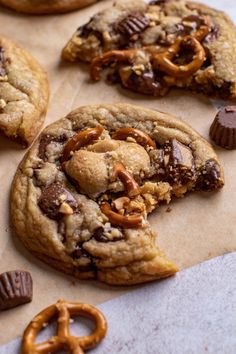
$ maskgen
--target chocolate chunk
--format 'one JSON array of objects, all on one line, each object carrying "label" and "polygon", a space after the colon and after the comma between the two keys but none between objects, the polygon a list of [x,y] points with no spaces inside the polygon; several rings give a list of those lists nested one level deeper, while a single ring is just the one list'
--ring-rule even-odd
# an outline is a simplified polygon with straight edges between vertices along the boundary
[{"label": "chocolate chunk", "polygon": [[0,76],[3,77],[6,75],[6,60],[4,54],[4,50],[1,46],[0,48]]},{"label": "chocolate chunk", "polygon": [[42,135],[39,143],[38,154],[39,158],[45,161],[47,160],[46,153],[46,149],[49,144],[53,142],[63,143],[64,142],[68,139],[67,138],[65,135],[60,135],[62,136],[57,137],[47,134],[46,135]]},{"label": "chocolate chunk", "polygon": [[163,5],[169,1],[171,0],[153,0],[149,2],[149,5]]},{"label": "chocolate chunk", "polygon": [[192,180],[193,182],[195,179],[195,170],[193,157],[191,149],[187,146],[183,144],[175,139],[172,139],[164,148],[164,161],[167,177],[167,179],[176,184],[184,184]]},{"label": "chocolate chunk", "polygon": [[32,279],[30,273],[23,271],[18,270],[14,271],[7,272],[0,274],[0,310],[4,310],[16,307],[16,306],[27,303],[32,301]]},{"label": "chocolate chunk", "polygon": [[127,82],[122,81],[125,87],[126,87],[136,92],[142,93],[143,94],[157,96],[157,97],[163,95],[163,91],[164,89],[165,93],[168,88],[164,88],[160,78],[160,80],[155,79],[155,75],[154,75],[153,71],[147,71],[142,73],[142,75],[138,75],[134,72],[132,72],[132,73],[128,79]]},{"label": "chocolate chunk", "polygon": [[213,191],[223,187],[224,184],[221,177],[220,167],[218,163],[214,160],[210,160],[206,161],[205,165],[200,168],[198,172],[199,176],[196,185],[196,189],[204,191]]},{"label": "chocolate chunk", "polygon": [[[113,228],[109,228],[109,229],[105,231],[102,227],[99,227],[95,232],[93,236],[96,241],[99,242],[107,243],[108,242],[113,242],[121,240],[125,238],[123,233],[119,230],[118,231],[119,235],[112,236],[112,231],[118,229]],[[106,233],[110,233],[111,235],[111,237],[106,236]]]},{"label": "chocolate chunk", "polygon": [[151,164],[151,165],[155,172],[154,173],[155,178],[159,178],[157,179],[161,181],[164,179],[165,175],[164,155],[164,150],[162,149],[154,149],[149,152],[149,153]]},{"label": "chocolate chunk", "polygon": [[134,13],[129,15],[121,21],[116,25],[116,30],[121,34],[125,36],[131,37],[135,34],[139,34],[140,33],[148,27],[149,23],[149,19],[145,16],[142,14],[136,13]]},{"label": "chocolate chunk", "polygon": [[60,183],[56,182],[43,189],[41,196],[38,202],[38,205],[49,218],[56,220],[61,219],[59,218],[63,216],[63,212],[60,212],[61,204],[66,203],[70,209],[71,208],[75,211],[77,207],[77,203],[75,199],[71,193]]},{"label": "chocolate chunk", "polygon": [[228,106],[220,109],[220,110],[217,114],[210,128],[210,136],[213,141],[218,145],[224,148],[229,149],[236,149],[236,106]]},{"label": "chocolate chunk", "polygon": [[84,249],[83,248],[83,243],[78,243],[76,246],[75,250],[71,253],[72,258],[74,259],[78,259],[84,257],[89,258],[91,257],[89,253]]}]

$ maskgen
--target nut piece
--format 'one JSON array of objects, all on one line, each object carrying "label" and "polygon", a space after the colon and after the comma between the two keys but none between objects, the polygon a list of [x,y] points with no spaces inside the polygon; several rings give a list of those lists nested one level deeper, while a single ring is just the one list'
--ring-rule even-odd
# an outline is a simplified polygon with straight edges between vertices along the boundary
[{"label": "nut piece", "polygon": [[[107,323],[103,314],[96,308],[90,305],[79,303],[70,303],[60,299],[56,304],[50,306],[38,314],[30,323],[24,332],[22,344],[22,354],[27,354],[32,353],[36,354],[45,353],[54,353],[65,349],[68,353],[75,354],[83,354],[84,351],[95,347],[100,343],[105,336],[107,331]],[[95,323],[95,328],[91,335],[80,337],[72,336],[70,333],[70,317],[73,315],[80,315],[92,319]],[[49,323],[49,321],[56,317],[57,319],[57,333],[56,335],[41,343],[35,343],[36,337],[43,328],[45,323]]]},{"label": "nut piece", "polygon": [[32,301],[32,279],[30,273],[25,271],[15,270],[17,271],[13,271],[7,272],[0,274],[0,310],[4,310],[16,307],[16,306],[27,303]]}]

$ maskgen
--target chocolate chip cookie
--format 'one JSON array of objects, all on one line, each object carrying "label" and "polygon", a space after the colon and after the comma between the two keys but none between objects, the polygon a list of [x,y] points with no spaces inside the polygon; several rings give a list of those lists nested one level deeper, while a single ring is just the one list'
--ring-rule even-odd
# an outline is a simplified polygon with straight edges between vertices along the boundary
[{"label": "chocolate chip cookie", "polygon": [[126,88],[141,93],[156,96],[164,96],[173,87],[185,88],[211,96],[226,99],[236,99],[236,64],[235,60],[236,54],[236,30],[232,21],[224,13],[195,2],[183,0],[160,0],[145,2],[141,0],[119,0],[114,6],[94,15],[88,23],[78,29],[63,50],[61,58],[71,61],[79,60],[91,63],[91,78],[95,81],[100,80],[102,70],[106,68],[106,77],[109,82],[120,83]]},{"label": "chocolate chip cookie", "polygon": [[0,130],[7,136],[15,140],[24,146],[26,146],[30,144],[39,131],[43,123],[48,104],[49,90],[47,76],[37,61],[27,52],[9,39],[0,37]]},{"label": "chocolate chip cookie", "polygon": [[51,1],[45,0],[0,0],[0,4],[10,8],[19,12],[27,13],[32,14],[47,14],[62,13],[71,11],[76,10],[80,8],[88,6],[98,1],[99,0],[49,0]]},{"label": "chocolate chip cookie", "polygon": [[84,279],[96,279],[111,284],[136,284],[169,276],[175,273],[178,269],[155,244],[155,236],[149,225],[148,215],[161,204],[170,202],[173,197],[183,197],[188,191],[217,191],[224,185],[223,171],[214,150],[201,136],[185,123],[170,115],[127,104],[113,104],[81,107],[45,129],[20,164],[13,182],[11,198],[11,216],[17,233],[27,248],[40,259],[65,272]]}]

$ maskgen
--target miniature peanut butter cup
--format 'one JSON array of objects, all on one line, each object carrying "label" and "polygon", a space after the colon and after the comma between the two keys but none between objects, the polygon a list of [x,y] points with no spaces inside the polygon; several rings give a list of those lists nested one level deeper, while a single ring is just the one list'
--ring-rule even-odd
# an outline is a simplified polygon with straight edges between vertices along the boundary
[{"label": "miniature peanut butter cup", "polygon": [[17,271],[11,271],[0,274],[0,310],[4,310],[16,307],[16,306],[30,302],[32,299],[32,279],[30,273],[25,271],[15,270]]},{"label": "miniature peanut butter cup", "polygon": [[236,149],[236,106],[228,106],[220,109],[220,110],[217,114],[211,126],[210,131],[210,136],[213,141],[218,145],[224,148],[229,149]]}]

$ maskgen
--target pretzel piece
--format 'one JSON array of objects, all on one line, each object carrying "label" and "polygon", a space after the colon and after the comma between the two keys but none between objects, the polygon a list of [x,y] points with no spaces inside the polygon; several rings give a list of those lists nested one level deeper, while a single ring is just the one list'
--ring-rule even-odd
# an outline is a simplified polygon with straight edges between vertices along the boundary
[{"label": "pretzel piece", "polygon": [[143,218],[141,215],[122,215],[118,213],[113,211],[110,204],[104,201],[101,205],[101,209],[102,213],[106,215],[109,220],[111,224],[119,226],[125,228],[134,228],[141,227]]},{"label": "pretzel piece", "polygon": [[[90,305],[79,303],[70,303],[60,299],[56,304],[50,306],[38,314],[30,323],[24,332],[22,344],[22,354],[47,354],[56,352],[63,349],[68,350],[69,353],[74,354],[83,354],[85,350],[93,348],[98,345],[105,336],[107,331],[107,323],[105,318],[99,310]],[[90,318],[96,323],[96,327],[91,335],[80,337],[70,335],[70,315],[79,315]],[[39,343],[35,343],[36,337],[43,327],[45,323],[48,323],[54,316],[58,316],[57,321],[57,332],[56,336],[52,337],[47,341]]]},{"label": "pretzel piece", "polygon": [[145,133],[138,129],[133,128],[129,128],[125,127],[127,128],[122,128],[115,132],[112,136],[113,139],[121,140],[125,140],[129,137],[131,137],[136,140],[137,143],[144,147],[149,146],[155,149],[156,149],[156,145],[155,141],[152,140],[149,135]]},{"label": "pretzel piece", "polygon": [[[187,36],[183,38],[178,38],[174,44],[168,48],[165,52],[157,54],[153,58],[153,65],[154,69],[162,71],[171,76],[177,78],[185,78],[193,75],[196,71],[200,69],[205,60],[206,56],[205,50],[199,41],[195,37],[191,36]],[[183,45],[190,47],[195,53],[191,62],[184,65],[180,65],[173,63],[173,60],[180,51]]]},{"label": "pretzel piece", "polygon": [[66,161],[70,158],[71,154],[71,152],[78,150],[82,147],[87,145],[91,142],[98,139],[101,135],[104,129],[102,126],[98,126],[94,128],[89,128],[74,135],[67,143],[64,148],[63,153],[61,160],[62,163]]},{"label": "pretzel piece", "polygon": [[140,194],[140,189],[138,184],[134,179],[132,175],[126,170],[122,163],[116,163],[113,169],[111,176],[111,180],[114,181],[118,178],[119,178],[124,185],[129,197],[133,197],[139,194]]},{"label": "pretzel piece", "polygon": [[95,57],[92,61],[90,69],[90,73],[92,80],[97,81],[101,79],[100,73],[102,69],[103,66],[107,66],[112,62],[132,62],[133,56],[137,53],[137,49],[131,49],[127,50],[115,50],[107,52],[101,56]]}]

